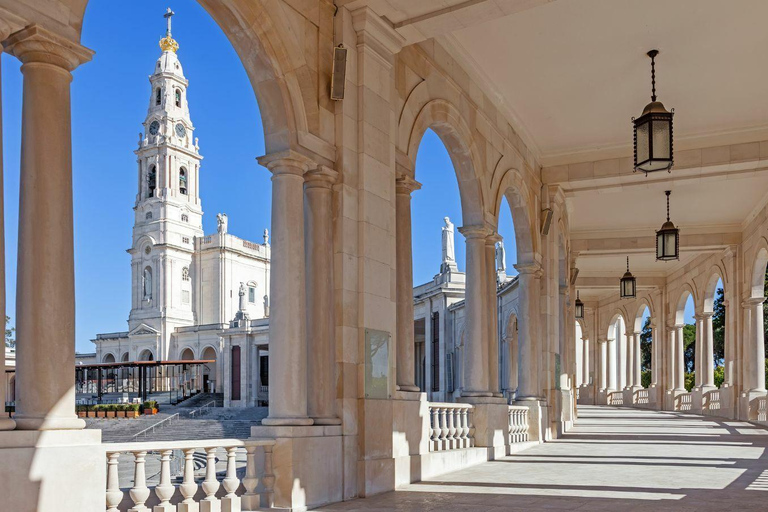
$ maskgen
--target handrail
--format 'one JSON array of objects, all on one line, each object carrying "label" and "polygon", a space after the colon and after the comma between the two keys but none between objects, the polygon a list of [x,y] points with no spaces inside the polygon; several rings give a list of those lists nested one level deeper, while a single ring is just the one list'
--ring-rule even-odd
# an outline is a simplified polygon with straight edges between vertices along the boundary
[{"label": "handrail", "polygon": [[176,413],[140,431],[133,436],[132,437],[133,440],[136,440],[137,437],[141,435],[146,435],[147,432],[151,430],[154,434],[155,428],[159,427],[167,422],[169,422],[174,419],[179,419],[179,413]]},{"label": "handrail", "polygon": [[191,411],[185,416],[189,417],[193,417],[193,416],[198,413],[203,414],[204,410],[210,409],[211,404],[216,404],[216,400],[214,399],[204,404],[198,408]]}]

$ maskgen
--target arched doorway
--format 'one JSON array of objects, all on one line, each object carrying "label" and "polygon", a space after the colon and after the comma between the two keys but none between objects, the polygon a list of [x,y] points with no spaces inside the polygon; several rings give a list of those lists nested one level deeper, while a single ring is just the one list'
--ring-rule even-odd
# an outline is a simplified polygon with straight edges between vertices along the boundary
[{"label": "arched doorway", "polygon": [[217,368],[218,364],[216,351],[213,347],[209,346],[202,351],[201,360],[212,360],[213,362],[204,365],[202,371],[202,388],[204,392],[212,393],[221,392],[217,377]]},{"label": "arched doorway", "polygon": [[152,350],[150,349],[145,349],[140,352],[139,357],[139,361],[154,361],[154,355]]}]

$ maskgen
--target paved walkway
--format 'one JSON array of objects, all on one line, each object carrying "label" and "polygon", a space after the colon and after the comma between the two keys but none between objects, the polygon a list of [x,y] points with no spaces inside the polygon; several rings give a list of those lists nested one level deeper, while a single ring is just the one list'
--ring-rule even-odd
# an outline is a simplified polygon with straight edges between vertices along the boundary
[{"label": "paved walkway", "polygon": [[321,509],[329,511],[399,511],[482,512],[560,510],[635,512],[640,511],[768,511],[768,431],[747,423],[714,419],[683,413],[674,413],[607,407],[582,407],[578,409],[580,417],[575,427],[560,440],[535,447],[516,455],[470,468],[374,497],[342,503]]}]

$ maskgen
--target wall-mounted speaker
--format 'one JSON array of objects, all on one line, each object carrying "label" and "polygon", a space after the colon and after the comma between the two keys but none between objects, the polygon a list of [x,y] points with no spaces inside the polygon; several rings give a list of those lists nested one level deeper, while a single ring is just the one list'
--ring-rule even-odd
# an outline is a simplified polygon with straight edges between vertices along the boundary
[{"label": "wall-mounted speaker", "polygon": [[574,286],[579,273],[579,269],[575,267],[574,266],[571,270],[571,275],[570,284]]},{"label": "wall-mounted speaker", "polygon": [[548,235],[550,229],[553,216],[553,210],[549,208],[542,210],[541,234],[545,236]]},{"label": "wall-mounted speaker", "polygon": [[334,50],[330,96],[332,100],[340,101],[344,99],[345,89],[347,50],[341,43]]}]

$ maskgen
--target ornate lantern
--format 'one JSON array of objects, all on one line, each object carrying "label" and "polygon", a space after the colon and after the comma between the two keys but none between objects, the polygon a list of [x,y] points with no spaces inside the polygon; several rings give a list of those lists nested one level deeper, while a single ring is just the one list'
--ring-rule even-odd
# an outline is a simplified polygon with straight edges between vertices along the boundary
[{"label": "ornate lantern", "polygon": [[669,172],[673,164],[673,121],[674,109],[670,112],[666,110],[663,104],[656,100],[655,81],[655,57],[659,54],[658,50],[650,50],[647,55],[651,58],[652,102],[647,105],[639,118],[633,118],[634,130],[634,171],[640,170],[646,173],[665,170]]},{"label": "ornate lantern", "polygon": [[627,256],[627,271],[623,276],[620,281],[620,296],[623,300],[623,298],[636,298],[636,279],[629,270],[629,259]]},{"label": "ornate lantern", "polygon": [[659,261],[679,260],[679,229],[670,221],[669,208],[669,198],[672,191],[665,191],[667,198],[667,220],[656,234],[656,260]]},{"label": "ornate lantern", "polygon": [[583,319],[584,317],[584,305],[582,301],[581,301],[579,297],[579,293],[577,290],[577,297],[575,303],[575,318],[578,319]]}]

